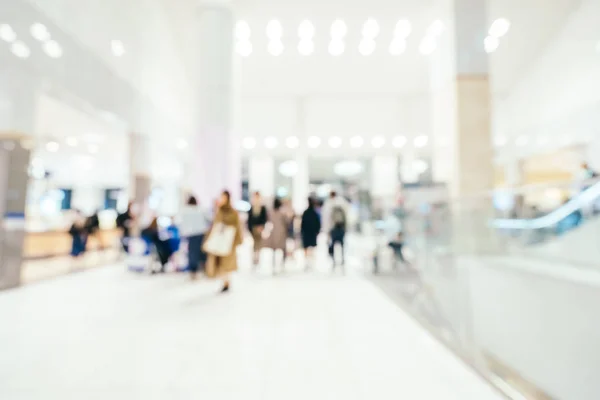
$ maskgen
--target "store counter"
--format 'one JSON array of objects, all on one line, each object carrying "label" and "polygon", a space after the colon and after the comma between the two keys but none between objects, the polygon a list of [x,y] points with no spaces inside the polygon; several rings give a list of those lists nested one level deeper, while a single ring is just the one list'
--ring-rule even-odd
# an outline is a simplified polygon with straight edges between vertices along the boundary
[{"label": "store counter", "polygon": [[[70,255],[73,240],[67,231],[47,231],[45,232],[28,232],[25,237],[23,252],[24,259],[36,259]],[[102,247],[109,248],[114,248],[118,245],[121,232],[119,229],[100,230],[100,241],[103,246],[100,246],[99,240],[94,236],[89,236],[87,247],[88,251],[93,251]]]}]

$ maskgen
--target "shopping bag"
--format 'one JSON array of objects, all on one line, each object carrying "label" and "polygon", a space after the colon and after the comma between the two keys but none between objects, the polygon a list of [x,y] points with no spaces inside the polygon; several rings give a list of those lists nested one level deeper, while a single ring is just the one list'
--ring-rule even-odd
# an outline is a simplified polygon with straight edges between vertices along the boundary
[{"label": "shopping bag", "polygon": [[232,251],[236,232],[235,227],[226,225],[221,223],[216,223],[211,230],[208,238],[203,245],[204,252],[217,256],[224,257],[230,255]]}]

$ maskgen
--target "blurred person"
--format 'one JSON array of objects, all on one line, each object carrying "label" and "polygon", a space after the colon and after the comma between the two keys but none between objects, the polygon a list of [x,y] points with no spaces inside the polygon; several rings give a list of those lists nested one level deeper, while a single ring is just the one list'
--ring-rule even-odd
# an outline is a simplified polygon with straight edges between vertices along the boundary
[{"label": "blurred person", "polygon": [[586,162],[585,162],[581,164],[580,169],[580,179],[583,180],[587,180],[594,179],[598,177],[598,173],[590,167],[588,163]]},{"label": "blurred person", "polygon": [[79,210],[75,210],[75,216],[74,221],[69,231],[72,238],[72,243],[71,256],[76,258],[81,256],[85,253],[87,240],[88,231],[86,228],[85,220]]},{"label": "blurred person", "polygon": [[[158,222],[158,218],[154,217],[148,227],[144,228],[141,232],[141,236],[148,244],[153,245],[156,251],[161,267],[159,273],[166,273],[166,267],[172,255],[171,248],[168,241],[168,238],[163,238]],[[152,273],[156,273],[156,271],[152,271]]]},{"label": "blurred person", "polygon": [[262,245],[262,236],[265,226],[268,221],[268,215],[267,210],[263,203],[259,192],[254,192],[251,203],[251,208],[248,214],[247,224],[249,232],[251,233],[253,240],[253,262],[254,266],[257,266],[259,262],[260,252]]},{"label": "blurred person", "polygon": [[103,241],[101,235],[100,223],[99,216],[100,210],[98,210],[86,220],[86,226],[88,237],[94,237],[96,240],[98,249],[104,249]]},{"label": "blurred person", "polygon": [[323,229],[329,234],[329,253],[333,261],[333,266],[336,267],[335,254],[335,245],[339,243],[342,253],[342,266],[345,266],[344,243],[347,227],[347,219],[349,208],[348,202],[343,198],[337,195],[336,191],[332,191],[328,200],[325,201],[322,211],[322,219]]},{"label": "blurred person", "polygon": [[129,202],[127,209],[124,213],[118,215],[116,221],[116,225],[121,231],[121,240],[122,246],[125,252],[128,252],[128,243],[131,236],[131,231],[133,227],[134,217],[132,209],[133,209],[133,202]]},{"label": "blurred person", "polygon": [[240,218],[238,212],[232,207],[230,191],[224,190],[220,198],[219,206],[212,225],[206,235],[205,244],[211,238],[211,234],[216,226],[223,225],[234,229],[234,236],[231,248],[228,255],[224,256],[219,256],[208,253],[206,270],[208,276],[215,277],[223,279],[223,286],[221,290],[222,293],[229,291],[230,287],[230,274],[238,270],[237,255],[237,247],[242,243],[243,239],[242,230],[240,226]]},{"label": "blurred person", "polygon": [[[291,200],[286,198],[282,200],[282,204],[281,209],[284,214],[287,218],[288,223],[287,228],[287,240],[286,247],[285,251],[288,252],[288,256],[293,256],[296,249],[296,243],[295,212]],[[292,246],[288,246],[289,243]]]},{"label": "blurred person", "polygon": [[283,251],[282,267],[284,267],[287,256],[286,248],[288,235],[288,228],[289,220],[288,215],[282,206],[283,206],[281,199],[276,198],[273,205],[273,209],[269,217],[269,219],[271,226],[268,237],[265,242],[265,247],[273,250],[273,272],[275,274],[277,249]]},{"label": "blurred person", "polygon": [[387,240],[387,245],[393,250],[394,258],[394,262],[399,261],[408,266],[409,264],[405,257],[403,252],[405,245],[403,226],[399,216],[396,213],[400,214],[402,210],[398,209],[398,210],[390,212],[384,221],[384,230]]},{"label": "blurred person", "polygon": [[321,229],[321,219],[316,210],[316,200],[311,197],[308,200],[308,207],[304,212],[302,216],[300,231],[301,232],[302,244],[307,262],[308,267],[308,260],[312,258],[314,248],[317,247],[317,239]]},{"label": "blurred person", "polygon": [[188,269],[191,275],[192,280],[196,280],[198,270],[203,268],[206,261],[206,255],[202,250],[202,245],[204,241],[205,235],[210,226],[210,218],[207,211],[203,210],[199,205],[197,199],[193,196],[189,196],[186,206],[183,208],[179,217],[180,235],[188,240]]}]

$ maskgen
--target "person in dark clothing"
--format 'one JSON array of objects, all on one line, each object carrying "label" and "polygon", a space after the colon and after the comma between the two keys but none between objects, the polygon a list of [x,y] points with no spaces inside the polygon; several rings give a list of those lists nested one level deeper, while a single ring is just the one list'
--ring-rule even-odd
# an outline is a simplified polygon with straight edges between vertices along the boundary
[{"label": "person in dark clothing", "polygon": [[72,246],[71,255],[74,257],[80,257],[85,253],[88,233],[83,219],[80,212],[76,209],[76,218],[69,231],[72,238]]},{"label": "person in dark clothing", "polygon": [[122,232],[122,238],[121,242],[125,252],[128,252],[128,242],[131,236],[131,229],[133,221],[133,216],[132,209],[133,203],[130,202],[126,212],[119,215],[116,220],[116,225]]},{"label": "person in dark clothing", "polygon": [[260,193],[255,191],[251,204],[251,208],[249,212],[247,221],[248,229],[252,236],[254,244],[253,262],[255,266],[259,263],[260,250],[262,246],[262,236],[265,226],[268,221],[268,216],[266,207],[263,205]]},{"label": "person in dark clothing", "polygon": [[100,232],[100,225],[99,214],[99,210],[92,215],[87,219],[86,224],[86,229],[89,237],[95,237],[97,244],[98,248],[102,249],[104,248]]},{"label": "person in dark clothing", "polygon": [[321,228],[321,220],[319,215],[316,210],[316,201],[312,198],[308,198],[308,208],[303,212],[301,223],[301,231],[302,243],[305,253],[305,257],[307,260],[312,257],[313,250],[317,245],[317,238]]},{"label": "person in dark clothing", "polygon": [[[160,272],[163,273],[165,272],[167,264],[172,255],[171,247],[170,246],[168,240],[162,240],[160,236],[158,220],[155,216],[150,225],[141,232],[141,236],[155,247],[161,266]],[[154,273],[156,271],[151,271]]]}]

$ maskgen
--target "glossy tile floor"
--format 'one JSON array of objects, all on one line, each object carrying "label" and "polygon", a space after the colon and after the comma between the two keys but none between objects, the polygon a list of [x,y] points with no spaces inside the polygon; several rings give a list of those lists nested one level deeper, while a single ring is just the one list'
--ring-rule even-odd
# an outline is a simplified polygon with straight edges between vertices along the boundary
[{"label": "glossy tile floor", "polygon": [[268,267],[253,273],[247,267],[236,275],[231,293],[218,296],[219,283],[206,281],[191,282],[183,275],[150,276],[130,273],[121,265],[108,266],[50,280],[0,294],[0,400],[100,399],[105,400],[224,399],[321,399],[494,400],[503,398],[431,337],[363,277],[359,259],[351,259],[347,275],[332,273],[324,258],[319,258],[318,267],[308,273],[292,266],[283,274],[272,276]]}]

